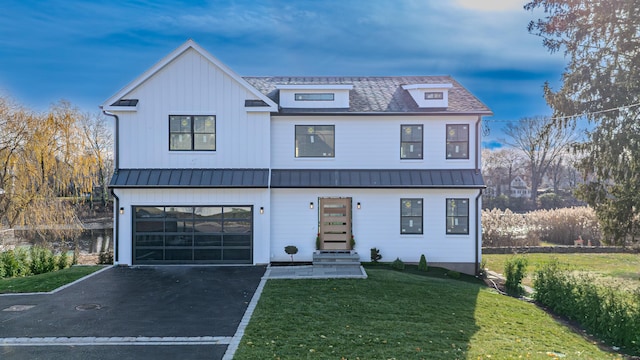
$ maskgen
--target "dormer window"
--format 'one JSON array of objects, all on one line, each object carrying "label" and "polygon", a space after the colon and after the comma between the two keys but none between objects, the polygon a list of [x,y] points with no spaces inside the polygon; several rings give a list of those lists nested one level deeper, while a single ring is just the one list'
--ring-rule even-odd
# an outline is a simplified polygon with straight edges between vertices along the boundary
[{"label": "dormer window", "polygon": [[295,101],[334,101],[335,97],[335,93],[295,93]]},{"label": "dormer window", "polygon": [[353,89],[353,85],[347,84],[282,84],[276,86],[279,92],[279,104],[281,108],[288,109],[349,109],[349,92]]},{"label": "dormer window", "polygon": [[425,92],[424,95],[424,99],[427,100],[443,100],[444,98],[444,93],[442,92]]},{"label": "dormer window", "polygon": [[419,108],[444,109],[448,108],[448,98],[449,90],[454,86],[451,84],[409,84],[401,86],[404,90],[408,91],[411,96]]}]

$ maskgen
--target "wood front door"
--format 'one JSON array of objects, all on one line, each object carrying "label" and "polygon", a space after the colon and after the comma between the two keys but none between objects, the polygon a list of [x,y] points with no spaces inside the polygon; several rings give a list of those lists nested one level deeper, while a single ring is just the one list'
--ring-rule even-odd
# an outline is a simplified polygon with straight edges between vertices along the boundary
[{"label": "wood front door", "polygon": [[320,244],[320,250],[351,250],[351,220],[352,203],[351,198],[320,198],[319,203],[319,222]]}]

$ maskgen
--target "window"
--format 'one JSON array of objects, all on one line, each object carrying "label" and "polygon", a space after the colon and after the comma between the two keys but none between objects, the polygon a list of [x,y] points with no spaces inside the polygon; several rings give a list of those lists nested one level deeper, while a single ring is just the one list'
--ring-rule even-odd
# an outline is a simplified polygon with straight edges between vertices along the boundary
[{"label": "window", "polygon": [[215,116],[170,115],[169,120],[170,133],[169,136],[169,149],[173,151],[216,151],[216,139],[215,128],[216,120]]},{"label": "window", "polygon": [[295,125],[295,157],[334,157],[335,135],[335,129],[334,125]]},{"label": "window", "polygon": [[443,100],[444,96],[443,92],[425,92],[424,95],[425,100]]},{"label": "window", "polygon": [[334,101],[334,93],[295,93],[294,97],[295,101]]},{"label": "window", "polygon": [[469,234],[469,199],[449,198],[446,201],[446,230],[447,234]]},{"label": "window", "polygon": [[423,199],[401,199],[401,234],[423,234]]},{"label": "window", "polygon": [[400,155],[401,159],[423,159],[423,125],[401,125],[401,142]]},{"label": "window", "polygon": [[469,128],[468,124],[448,124],[446,127],[446,159],[468,159],[469,155],[468,151],[469,145]]}]

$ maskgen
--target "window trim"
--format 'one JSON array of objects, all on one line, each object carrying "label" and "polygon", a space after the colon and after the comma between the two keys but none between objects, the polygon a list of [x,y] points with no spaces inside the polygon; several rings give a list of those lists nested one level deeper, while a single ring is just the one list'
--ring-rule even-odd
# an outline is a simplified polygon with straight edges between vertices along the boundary
[{"label": "window trim", "polygon": [[313,93],[294,93],[294,101],[335,101],[335,93],[315,93],[311,92]]},{"label": "window trim", "polygon": [[[400,198],[400,235],[424,235],[424,198]],[[418,216],[402,216],[402,208],[405,201],[419,201],[421,206],[420,225],[420,232],[403,232],[402,223],[403,225],[403,218],[407,217],[411,217],[413,218]]]},{"label": "window trim", "polygon": [[[470,198],[446,198],[445,209],[445,231],[446,235],[469,235],[470,231]],[[466,216],[462,215],[455,215],[449,216],[448,212],[449,206],[450,201],[467,201],[467,209]],[[450,232],[448,225],[450,219],[455,219],[457,218],[466,218],[467,227],[466,232]]]},{"label": "window trim", "polygon": [[[401,124],[400,135],[400,160],[424,160],[424,124]],[[403,141],[402,138],[405,127],[414,127],[418,126],[422,128],[422,133],[421,138],[419,142],[415,141]],[[409,144],[420,144],[420,157],[402,157],[402,149],[404,143]]]},{"label": "window trim", "polygon": [[[170,114],[168,117],[168,145],[169,151],[174,152],[191,152],[198,151],[209,152],[213,152],[217,151],[217,116],[212,114],[191,114],[187,115],[183,114]],[[172,117],[189,117],[191,122],[190,127],[190,132],[188,133],[191,137],[190,149],[171,149],[171,138],[172,134],[178,134],[178,132],[171,132],[171,121]],[[213,132],[195,132],[195,117],[212,117],[214,122],[213,127]],[[195,149],[195,138],[196,134],[205,134],[214,136],[214,140],[213,149]],[[186,132],[183,134],[187,134]]]},{"label": "window trim", "polygon": [[[294,124],[294,159],[330,159],[335,158],[336,149],[335,148],[336,138],[336,133],[335,124]],[[325,156],[319,155],[321,156],[298,155],[298,150],[297,139],[298,133],[297,131],[298,127],[318,127],[320,126],[325,127],[329,127],[333,128],[333,141],[332,152],[330,156]]]},{"label": "window trim", "polygon": [[[445,129],[445,160],[466,160],[470,159],[470,130],[471,128],[469,124],[465,123],[456,123],[452,124],[446,124]],[[465,141],[455,140],[457,141],[449,141],[449,130],[453,125],[457,128],[463,126],[467,126],[467,132]],[[459,156],[455,156],[449,157],[447,153],[447,149],[450,144],[457,144],[466,144],[467,150],[466,157]]]}]

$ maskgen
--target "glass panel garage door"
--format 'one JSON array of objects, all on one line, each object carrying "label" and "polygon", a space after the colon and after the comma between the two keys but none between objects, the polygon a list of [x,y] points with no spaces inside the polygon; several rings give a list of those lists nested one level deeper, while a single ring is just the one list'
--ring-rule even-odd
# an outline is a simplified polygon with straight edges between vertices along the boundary
[{"label": "glass panel garage door", "polygon": [[181,264],[204,263],[210,264],[223,263],[252,263],[252,238],[253,210],[252,206],[237,206],[161,207],[134,207],[133,246],[133,264]]}]

